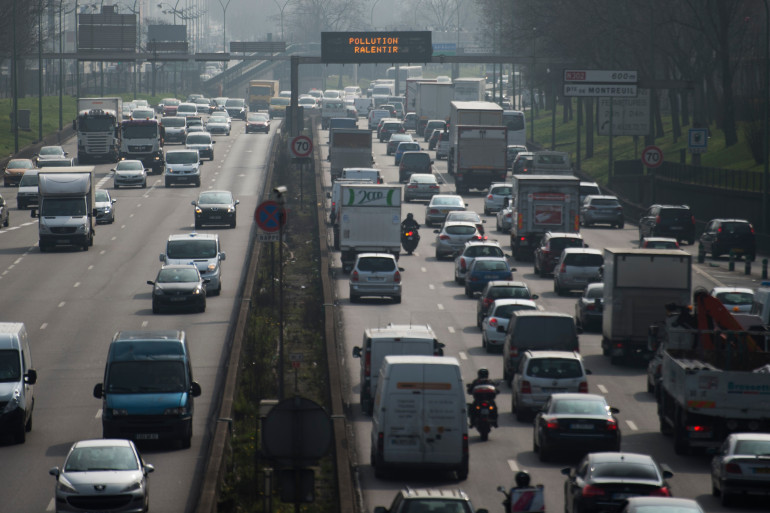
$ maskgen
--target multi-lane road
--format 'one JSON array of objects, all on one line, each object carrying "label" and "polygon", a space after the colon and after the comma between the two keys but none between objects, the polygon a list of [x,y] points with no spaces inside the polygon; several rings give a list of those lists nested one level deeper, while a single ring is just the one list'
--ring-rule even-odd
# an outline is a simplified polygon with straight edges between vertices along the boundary
[{"label": "multi-lane road", "polygon": [[[42,254],[37,246],[37,220],[30,217],[29,210],[16,210],[16,188],[2,188],[2,195],[12,207],[9,227],[0,229],[0,309],[2,321],[23,321],[28,329],[34,366],[38,370],[33,427],[24,444],[14,445],[8,440],[0,441],[0,511],[23,513],[53,511],[54,478],[47,473],[50,467],[59,466],[73,441],[101,437],[101,401],[91,396],[94,384],[101,382],[109,344],[115,331],[130,329],[185,329],[190,343],[195,378],[202,386],[203,394],[196,403],[192,449],[183,450],[176,447],[140,445],[146,460],[156,467],[150,478],[151,510],[184,513],[198,496],[199,483],[194,482],[206,456],[202,441],[212,415],[212,395],[222,364],[223,352],[234,311],[253,228],[253,212],[262,193],[270,135],[243,133],[243,122],[234,120],[232,136],[216,136],[215,159],[202,165],[202,187],[163,187],[163,176],[149,175],[147,189],[124,188],[110,191],[117,199],[115,224],[97,226],[94,246],[87,252],[64,249]],[[202,231],[219,233],[227,258],[223,265],[222,295],[209,299],[205,313],[152,315],[149,280],[153,280],[160,265],[158,258],[170,234],[191,232],[194,225],[192,201],[205,189],[230,189],[240,201],[237,228],[208,228]],[[96,166],[97,187],[113,189],[109,163]],[[74,138],[64,145],[69,154],[76,154]],[[180,145],[166,145],[169,150]]]},{"label": "multi-lane road", "polygon": [[[567,458],[557,463],[542,464],[532,449],[532,428],[530,423],[518,423],[511,413],[509,388],[503,384],[497,400],[501,412],[500,427],[492,432],[488,441],[482,442],[474,429],[470,433],[470,474],[467,481],[458,483],[449,476],[430,472],[396,473],[392,480],[377,480],[369,463],[370,418],[362,414],[358,403],[360,360],[351,358],[352,347],[360,344],[364,328],[389,324],[429,323],[445,345],[445,354],[459,359],[466,382],[474,377],[479,367],[489,368],[492,378],[502,378],[502,355],[487,354],[481,346],[481,335],[475,324],[476,300],[466,299],[463,288],[453,281],[453,261],[435,259],[433,247],[436,236],[432,229],[422,228],[420,246],[411,257],[402,253],[399,265],[404,268],[402,304],[374,299],[351,305],[348,299],[347,276],[342,273],[338,259],[335,263],[337,293],[344,323],[344,349],[341,355],[347,374],[346,398],[350,401],[358,471],[365,511],[372,511],[376,505],[388,506],[397,490],[406,485],[417,487],[460,487],[470,495],[476,508],[483,507],[498,512],[503,496],[495,491],[497,485],[511,485],[516,470],[527,469],[535,482],[544,484],[546,489],[546,510],[563,511],[563,478],[559,470],[577,461]],[[613,366],[601,353],[599,332],[588,332],[580,335],[580,347],[587,366],[593,373],[589,378],[589,392],[605,395],[610,404],[619,408],[624,451],[647,453],[668,464],[676,473],[671,483],[674,495],[697,499],[708,512],[724,511],[710,494],[709,456],[682,457],[674,454],[671,440],[659,434],[655,398],[646,392],[645,367]],[[535,276],[531,262],[514,262],[514,279],[525,281],[540,298],[537,302],[543,309],[573,314],[578,294],[561,298],[554,293],[552,280]],[[722,260],[718,266],[694,265],[692,285],[710,288],[719,284],[755,286],[757,281],[738,272],[727,272],[727,262]],[[637,227],[629,223],[625,229],[594,228],[581,230],[590,248],[615,246],[632,248],[638,245]],[[386,183],[398,183],[398,173],[392,156],[386,156],[385,145],[374,141],[375,165],[382,169]],[[501,242],[509,254],[509,235],[495,232],[495,218],[489,216],[486,225],[487,234]],[[425,202],[404,203],[402,216],[411,211],[420,224],[424,220]],[[436,161],[435,166],[443,181],[442,192],[455,193],[444,161]],[[465,197],[471,211],[483,212],[483,196],[478,191]],[[327,151],[326,132],[322,132],[323,156]],[[685,250],[695,254],[695,246],[684,246]]]}]

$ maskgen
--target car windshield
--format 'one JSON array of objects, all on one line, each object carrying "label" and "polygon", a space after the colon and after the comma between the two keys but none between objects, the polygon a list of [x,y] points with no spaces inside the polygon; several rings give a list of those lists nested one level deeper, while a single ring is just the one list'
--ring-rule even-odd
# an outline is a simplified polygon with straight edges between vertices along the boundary
[{"label": "car windshield", "polygon": [[679,249],[677,242],[673,240],[671,241],[651,241],[647,240],[644,247],[650,249]]},{"label": "car windshield", "polygon": [[585,415],[607,415],[607,406],[605,402],[601,400],[577,399],[555,399],[551,408],[551,413],[562,414]]},{"label": "car windshield", "polygon": [[158,135],[158,126],[154,124],[136,125],[124,125],[122,129],[123,137],[127,139],[155,139]]},{"label": "car windshield", "polygon": [[162,123],[165,127],[182,127],[186,126],[186,122],[185,118],[179,117],[169,117],[167,118],[163,118]]},{"label": "car windshield", "polygon": [[317,101],[313,98],[301,98],[299,99],[298,100],[298,104],[303,105],[315,105]]},{"label": "car windshield", "polygon": [[595,462],[592,473],[594,478],[614,478],[637,479],[656,481],[659,479],[658,474],[654,466],[647,464],[627,462]]},{"label": "car windshield", "polygon": [[49,146],[47,147],[41,147],[39,154],[41,156],[59,156],[63,155],[63,151],[61,147],[57,146]]},{"label": "car windshield", "polygon": [[183,104],[178,107],[177,112],[178,114],[191,113],[195,113],[197,109],[195,105],[193,104]]},{"label": "car windshield", "polygon": [[190,268],[167,268],[160,270],[156,282],[159,283],[184,283],[199,282],[199,275],[196,269]]},{"label": "car windshield", "polygon": [[358,259],[357,268],[359,271],[374,272],[382,272],[395,271],[396,267],[393,259],[384,257],[369,257]]},{"label": "car windshield", "polygon": [[247,118],[249,122],[250,121],[266,121],[268,120],[268,116],[264,114],[256,113],[252,113],[254,114],[249,114]]},{"label": "car windshield", "polygon": [[408,155],[403,155],[403,161],[405,165],[423,166],[430,164],[430,156],[426,153],[415,152]]},{"label": "car windshield", "polygon": [[44,160],[39,162],[39,167],[72,167],[72,159],[53,159],[51,160]]},{"label": "car windshield", "polygon": [[170,152],[166,154],[166,164],[192,164],[196,163],[200,160],[198,155],[197,150],[193,151],[180,151]]},{"label": "car windshield", "polygon": [[78,130],[82,132],[98,132],[113,131],[115,124],[115,119],[111,116],[95,116],[88,115],[79,118],[77,124]]},{"label": "car windshield", "polygon": [[397,151],[399,152],[412,151],[419,150],[420,148],[419,144],[417,143],[408,142],[404,143],[400,143],[398,146]]},{"label": "car windshield", "polygon": [[770,440],[738,440],[736,443],[733,453],[737,455],[761,455],[765,456],[770,455]]},{"label": "car windshield", "polygon": [[660,210],[659,216],[667,221],[676,222],[689,222],[691,215],[688,209],[681,208],[665,208]]},{"label": "car windshield", "polygon": [[739,234],[743,235],[752,233],[751,225],[749,223],[739,222],[722,222],[720,228],[720,232],[725,232],[731,234]]},{"label": "car windshield", "polygon": [[431,206],[456,206],[458,207],[463,206],[462,199],[453,197],[439,197],[435,196],[431,201]]},{"label": "car windshield", "polygon": [[610,206],[615,207],[620,205],[617,199],[605,198],[593,198],[590,203],[591,206]]},{"label": "car windshield", "polygon": [[719,301],[726,305],[751,305],[753,301],[753,293],[745,292],[725,292],[717,294]]},{"label": "car windshield", "polygon": [[181,393],[187,389],[183,362],[166,360],[140,360],[138,361],[115,361],[109,365],[106,389],[107,393],[127,394],[148,393],[154,394],[159,393]]},{"label": "car windshield", "polygon": [[81,198],[48,198],[41,204],[40,216],[45,217],[50,217],[65,216],[76,217],[85,216],[87,212],[86,203],[85,199]]},{"label": "car windshield", "polygon": [[144,164],[140,161],[120,161],[115,169],[120,170],[140,170],[144,169]]},{"label": "car windshield", "polygon": [[410,178],[410,183],[431,184],[436,184],[437,181],[434,175],[420,174],[413,174]]},{"label": "car windshield", "polygon": [[244,106],[244,100],[242,99],[228,99],[226,102],[225,106],[228,107],[237,107],[239,108]]},{"label": "car windshield", "polygon": [[19,353],[17,350],[7,349],[9,350],[0,350],[0,382],[18,382],[21,378],[21,371]]},{"label": "car windshield", "polygon": [[558,358],[535,358],[528,364],[527,374],[533,377],[557,379],[566,378],[580,378],[583,374],[579,361],[574,359]]},{"label": "car windshield", "polygon": [[164,107],[165,106],[178,106],[181,102],[179,99],[169,98],[163,100]]},{"label": "car windshield", "polygon": [[109,196],[107,192],[103,190],[96,190],[95,193],[95,201],[98,202],[109,202],[110,200]]},{"label": "car windshield", "polygon": [[6,169],[30,169],[34,167],[34,164],[30,160],[22,159],[16,159],[10,161],[6,167]]},{"label": "car windshield", "polygon": [[516,286],[495,286],[489,290],[489,297],[494,299],[499,298],[526,299],[530,299],[531,295],[529,291],[526,287]]},{"label": "car windshield", "polygon": [[216,241],[212,239],[199,239],[188,240],[174,240],[168,241],[167,248],[167,257],[170,259],[208,259],[216,257],[217,253]]},{"label": "car windshield", "polygon": [[132,113],[132,117],[135,118],[146,119],[150,119],[154,118],[155,114],[154,111],[147,109],[135,109]]},{"label": "car windshield", "polygon": [[200,194],[198,202],[200,204],[228,204],[232,203],[232,197],[229,193],[225,192],[205,192]]},{"label": "car windshield", "polygon": [[270,104],[273,105],[286,106],[290,104],[290,98],[279,97],[275,97],[270,100]]},{"label": "car windshield", "polygon": [[200,133],[202,134],[193,134],[187,137],[186,144],[211,144],[211,138],[209,135]]},{"label": "car windshield", "polygon": [[108,471],[123,471],[138,470],[139,466],[137,459],[134,452],[131,447],[125,446],[112,447],[106,446],[98,446],[94,447],[77,447],[72,450],[67,459],[64,466],[64,472]]}]

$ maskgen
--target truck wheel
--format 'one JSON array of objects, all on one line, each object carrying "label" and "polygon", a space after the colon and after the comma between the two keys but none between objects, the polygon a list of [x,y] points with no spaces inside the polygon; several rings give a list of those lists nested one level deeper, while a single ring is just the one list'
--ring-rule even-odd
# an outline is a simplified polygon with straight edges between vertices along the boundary
[{"label": "truck wheel", "polygon": [[169,180],[167,178],[164,183],[165,187],[168,188],[172,185],[171,184]]},{"label": "truck wheel", "polygon": [[615,366],[620,365],[620,364],[622,360],[622,356],[615,355],[611,355],[610,357],[610,361],[611,365]]},{"label": "truck wheel", "polygon": [[187,449],[191,447],[192,429],[192,425],[190,425],[185,435],[181,440],[181,445],[183,449]]},{"label": "truck wheel", "polygon": [[670,436],[672,433],[672,429],[662,416],[659,416],[659,431],[665,436]]},{"label": "truck wheel", "polygon": [[689,444],[683,429],[677,426],[674,431],[674,450],[677,455],[689,455],[690,449]]},{"label": "truck wheel", "polygon": [[456,471],[458,480],[460,481],[464,481],[467,479],[469,472],[469,464],[467,460],[465,460],[460,468]]},{"label": "truck wheel", "polygon": [[601,344],[602,352],[603,356],[609,356],[610,354],[610,345],[609,340],[608,340],[604,337],[603,336]]}]

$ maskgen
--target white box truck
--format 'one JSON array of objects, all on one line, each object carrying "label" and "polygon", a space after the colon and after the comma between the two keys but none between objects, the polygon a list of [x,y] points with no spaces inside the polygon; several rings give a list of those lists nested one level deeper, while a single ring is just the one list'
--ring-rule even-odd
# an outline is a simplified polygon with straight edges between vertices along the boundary
[{"label": "white box truck", "polygon": [[66,168],[47,168],[38,172],[38,183],[39,205],[38,209],[33,209],[31,215],[39,218],[39,251],[44,252],[59,245],[76,246],[87,251],[93,244],[94,231],[93,227],[95,215],[94,210],[94,166],[77,166]]},{"label": "white box truck", "polygon": [[454,173],[458,132],[455,128],[462,125],[467,126],[471,125],[476,126],[503,126],[503,109],[498,105],[491,102],[479,101],[464,102],[462,101],[451,101],[450,105],[449,128],[449,152],[447,162],[449,175]]},{"label": "white box truck", "polygon": [[332,129],[330,136],[329,156],[330,166],[330,172],[332,180],[338,179],[341,175],[344,168],[365,167],[372,167],[374,164],[374,158],[372,150],[372,134],[370,130],[352,129],[341,129]]},{"label": "white box truck", "polygon": [[77,104],[77,118],[72,122],[77,134],[77,158],[80,165],[92,160],[102,160],[112,162],[117,162],[120,150],[120,132],[119,128],[122,121],[122,98],[115,97],[111,98],[79,98]]},{"label": "white box truck", "polygon": [[426,124],[431,120],[449,120],[450,116],[450,104],[453,98],[453,85],[445,83],[419,82],[416,85],[415,113],[418,117],[416,134],[423,137]]},{"label": "white box truck", "polygon": [[464,385],[458,360],[453,357],[413,356],[386,356],[379,371],[379,382],[374,400],[371,435],[371,462],[377,477],[381,478],[390,469],[400,468],[453,471],[459,480],[466,480],[469,471],[468,430]]},{"label": "white box truck", "polygon": [[400,250],[401,197],[403,189],[399,186],[380,184],[365,185],[359,184],[343,184],[341,188],[341,195],[339,215],[339,238],[343,270],[347,272],[351,269],[359,253],[368,252],[390,253],[398,258]]},{"label": "white box truck", "polygon": [[648,340],[649,326],[664,319],[667,304],[688,305],[691,297],[691,254],[681,250],[665,250],[614,248],[605,248],[603,273],[604,289],[601,348],[604,355],[610,357],[611,363],[616,364],[626,358],[634,356],[649,357]]},{"label": "white box truck", "polygon": [[461,126],[454,127],[457,134],[455,181],[456,194],[465,194],[471,189],[485,190],[494,182],[504,182],[507,174],[507,128],[500,126]]},{"label": "white box truck", "polygon": [[512,181],[513,197],[510,237],[512,252],[516,260],[522,261],[533,259],[535,246],[547,231],[566,232],[579,232],[579,185],[580,181],[577,177],[553,175],[513,175]]},{"label": "white box truck", "polygon": [[456,78],[454,81],[454,101],[484,101],[486,89],[486,78]]},{"label": "white box truck", "polygon": [[437,79],[433,78],[431,79],[419,77],[421,78],[407,78],[405,86],[405,103],[404,107],[406,113],[411,112],[416,112],[416,105],[417,87],[418,83],[436,83]]}]

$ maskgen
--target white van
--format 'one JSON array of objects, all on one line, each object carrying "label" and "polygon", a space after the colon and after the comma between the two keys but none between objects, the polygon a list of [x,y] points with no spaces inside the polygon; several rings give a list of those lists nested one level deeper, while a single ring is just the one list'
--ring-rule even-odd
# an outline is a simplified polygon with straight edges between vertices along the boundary
[{"label": "white van", "polygon": [[762,281],[759,288],[755,292],[754,294],[752,307],[750,313],[759,316],[762,320],[762,324],[766,325],[770,324],[770,281]]},{"label": "white van", "polygon": [[32,416],[34,405],[34,385],[37,379],[37,373],[32,367],[31,357],[26,329],[24,323],[10,322],[1,322],[0,327],[0,403],[4,406],[0,411],[0,426],[9,431],[16,443],[25,443],[26,433],[30,431],[32,426]]},{"label": "white van", "polygon": [[380,170],[375,168],[343,168],[341,176],[341,179],[346,180],[368,180],[376,184],[383,184],[384,180]]},{"label": "white van", "polygon": [[465,389],[458,360],[453,357],[411,356],[386,356],[379,372],[379,382],[375,396],[372,420],[370,460],[377,478],[382,478],[388,469],[401,467],[455,471],[459,480],[466,480],[469,469],[468,434]]},{"label": "white van", "polygon": [[412,355],[443,356],[443,344],[438,341],[435,334],[429,325],[399,325],[389,324],[384,328],[370,328],[364,330],[362,346],[353,347],[353,357],[360,359],[360,402],[363,413],[371,414],[378,381],[378,372],[385,357],[395,355]]}]

